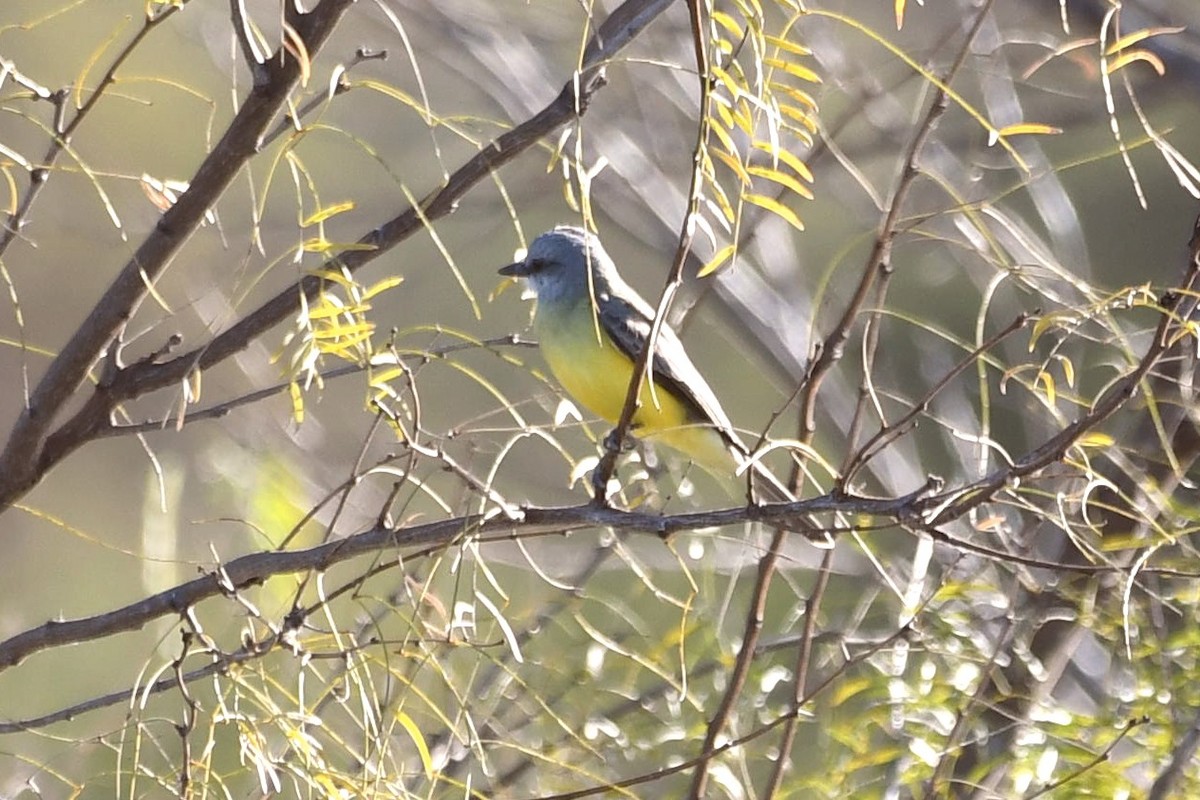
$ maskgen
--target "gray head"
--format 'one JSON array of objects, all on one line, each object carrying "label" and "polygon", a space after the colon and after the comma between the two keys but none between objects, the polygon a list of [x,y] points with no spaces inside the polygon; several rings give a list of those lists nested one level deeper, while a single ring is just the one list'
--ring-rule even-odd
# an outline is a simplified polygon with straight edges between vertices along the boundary
[{"label": "gray head", "polygon": [[614,264],[603,248],[598,237],[580,228],[569,226],[559,226],[540,235],[530,244],[525,259],[500,269],[500,274],[526,278],[537,295],[541,306],[563,300],[575,300],[589,295],[587,272],[590,263],[593,273],[593,289],[597,296],[607,293],[612,285],[620,281]]}]

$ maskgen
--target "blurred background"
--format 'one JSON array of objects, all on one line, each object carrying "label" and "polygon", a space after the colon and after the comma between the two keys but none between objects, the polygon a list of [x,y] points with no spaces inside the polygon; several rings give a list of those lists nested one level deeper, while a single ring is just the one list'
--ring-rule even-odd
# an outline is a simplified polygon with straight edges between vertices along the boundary
[{"label": "blurred background", "polygon": [[[1182,275],[1197,205],[1199,8],[1191,1],[995,3],[962,53],[981,3],[936,2],[908,8],[902,29],[890,4],[847,0],[765,8],[763,22],[809,49],[816,129],[787,143],[812,172],[812,199],[785,198],[806,229],[752,206],[718,240],[740,242],[737,259],[713,276],[695,277],[716,249],[701,234],[670,320],[745,437],[800,438],[794,392],[854,293],[940,76],[961,58],[952,98],[915,160],[918,174],[898,213],[887,293],[870,297],[818,399],[814,448],[836,473],[885,419],[900,418],[976,347],[1022,314],[1062,315],[1039,345],[1025,328],[939,390],[915,429],[856,471],[849,490],[888,498],[917,490],[931,474],[962,486],[1038,445],[1085,410],[1145,346],[1157,312],[1119,305],[1137,287],[1168,288]],[[193,653],[193,667],[266,632],[301,598],[354,583],[302,636],[305,651],[343,655],[311,664],[282,652],[195,687],[207,720],[193,732],[195,771],[235,796],[328,792],[314,769],[373,777],[381,796],[540,796],[635,774],[694,756],[743,630],[755,567],[771,533],[749,525],[659,539],[590,529],[552,538],[455,546],[434,554],[389,552],[316,576],[288,576],[196,609],[213,647]],[[687,6],[674,3],[612,61],[587,114],[472,189],[453,211],[355,273],[361,285],[404,279],[372,300],[375,349],[415,356],[392,386],[419,437],[516,504],[586,503],[585,467],[608,427],[565,407],[535,348],[504,341],[513,333],[530,342],[528,301],[495,271],[554,223],[580,224],[581,170],[600,235],[628,281],[653,302],[661,294],[680,237],[700,110]],[[294,100],[304,125],[270,138],[142,303],[127,330],[126,364],[158,351],[172,334],[197,347],[323,263],[306,241],[349,244],[435,189],[490,140],[535,114],[569,82],[588,38],[617,2],[380,0],[353,5]],[[435,458],[408,468],[406,444],[368,409],[365,375],[359,371],[304,390],[302,422],[287,391],[176,429],[185,387],[155,392],[122,408],[126,421],[165,420],[163,430],[96,441],[72,455],[4,516],[0,639],[53,619],[97,615],[192,578],[240,555],[281,545],[295,549],[371,527],[391,497],[391,519],[404,524],[485,509],[487,500]],[[1052,611],[1025,601],[1068,578],[977,557],[894,528],[840,539],[822,612],[814,676],[836,675],[839,689],[810,705],[785,796],[960,796],[932,778],[962,741],[957,714],[981,742],[998,728],[954,701],[980,690],[985,670],[1018,664],[1046,678],[1034,640]],[[251,86],[224,1],[189,0],[137,44],[58,162],[1,263],[11,299],[0,317],[0,420],[12,424],[26,393],[224,131]],[[178,618],[78,647],[43,652],[0,675],[0,723],[28,720],[113,691],[129,700],[66,722],[4,737],[0,796],[155,796],[178,789],[180,694],[137,695],[181,653]],[[1141,622],[1166,636],[1177,627],[1141,606],[1122,631],[1118,583],[1076,587],[1101,607],[1104,622],[1076,635],[1055,679],[1023,685],[1017,737],[947,769],[988,796],[1015,796],[1051,784],[1107,746],[1118,721],[1153,712],[1159,747],[1140,769],[1129,751],[1072,785],[1145,789],[1170,760],[1174,726],[1187,726],[1183,655],[1157,685],[1135,669],[1138,641],[1166,660],[1167,647],[1129,633]],[[7,0],[0,7],[0,147],[5,209],[14,211],[53,140],[53,111],[13,75],[65,93],[69,117],[145,23],[147,3]],[[762,661],[730,735],[752,731],[787,707],[793,656],[773,656],[799,634],[822,554],[801,539],[788,544],[768,604]],[[1000,501],[946,527],[993,548],[1065,560],[1073,524],[1049,525],[1056,490],[1065,516],[1081,513],[1062,485],[1046,485],[1046,496]],[[620,470],[625,504],[667,513],[739,505],[742,495],[666,453],[635,452]],[[294,378],[298,324],[286,323],[204,375],[193,409],[217,405]],[[1147,435],[1143,405],[1106,427],[1127,473],[1169,460],[1163,431]],[[765,739],[720,761],[713,796],[750,797],[780,753]],[[856,645],[882,640],[915,620],[926,636],[850,672],[844,663]],[[1103,46],[1137,30],[1144,58],[1105,76]],[[279,4],[264,0],[245,4],[265,42],[281,39]],[[1171,511],[1188,531],[1193,473],[1178,463]],[[1060,132],[992,142],[978,115],[997,127],[1039,122]],[[1090,607],[1069,591],[1049,605],[1068,617]],[[654,783],[659,796],[685,796],[686,774]],[[865,377],[870,376],[869,424],[855,436]],[[348,641],[389,643],[358,664]],[[337,65],[348,90],[321,100]],[[354,491],[302,519],[352,479]],[[834,482],[815,465],[811,496]],[[421,738],[439,779],[422,776]]]}]

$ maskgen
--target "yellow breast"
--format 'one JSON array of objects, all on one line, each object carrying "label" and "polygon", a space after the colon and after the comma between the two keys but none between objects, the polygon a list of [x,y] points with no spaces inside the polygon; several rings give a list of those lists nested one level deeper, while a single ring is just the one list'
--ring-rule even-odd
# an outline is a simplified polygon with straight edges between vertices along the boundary
[{"label": "yellow breast", "polygon": [[[619,418],[633,373],[633,361],[606,336],[597,336],[597,327],[589,305],[581,304],[563,313],[545,314],[540,308],[535,323],[541,350],[555,378],[575,401],[609,423],[615,424]],[[731,473],[734,462],[721,436],[702,419],[698,419],[689,406],[657,381],[653,392],[644,383],[639,394],[640,405],[633,418],[634,432],[639,437],[663,443],[685,454],[710,471],[719,474]]]}]

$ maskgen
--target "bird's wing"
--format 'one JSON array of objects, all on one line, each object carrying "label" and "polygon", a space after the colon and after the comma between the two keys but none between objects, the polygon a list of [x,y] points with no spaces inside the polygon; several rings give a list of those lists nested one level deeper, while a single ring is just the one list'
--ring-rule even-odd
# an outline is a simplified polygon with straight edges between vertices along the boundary
[{"label": "bird's wing", "polygon": [[[746,458],[751,452],[738,436],[711,388],[690,359],[678,337],[669,326],[663,325],[656,340],[655,357],[652,364],[654,381],[684,401],[699,422],[712,425],[734,452]],[[651,332],[653,310],[629,288],[627,295],[614,294],[611,289],[597,295],[600,321],[618,348],[635,361],[643,350]],[[753,471],[763,479],[758,485],[768,499],[774,501],[790,501],[796,498],[779,479],[758,460],[752,464]]]},{"label": "bird's wing", "polygon": [[[668,326],[663,325],[655,341],[655,356],[651,365],[654,381],[684,401],[690,408],[698,422],[711,424],[727,442],[745,453],[746,448],[735,432],[731,423],[709,385],[690,359],[677,335]],[[631,300],[611,292],[601,293],[598,299],[600,321],[618,348],[634,361],[640,356],[650,335],[652,325],[653,311],[639,298]]]}]

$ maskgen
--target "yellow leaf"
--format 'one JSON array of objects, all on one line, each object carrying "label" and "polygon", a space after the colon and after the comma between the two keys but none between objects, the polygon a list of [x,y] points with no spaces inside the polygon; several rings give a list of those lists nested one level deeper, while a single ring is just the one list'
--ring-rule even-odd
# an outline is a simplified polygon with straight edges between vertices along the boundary
[{"label": "yellow leaf", "polygon": [[713,11],[710,16],[711,20],[727,30],[735,39],[741,39],[743,36],[743,30],[733,18],[728,13],[717,11]]},{"label": "yellow leaf", "polygon": [[[783,104],[779,104],[780,113],[790,118],[804,126],[808,133],[815,133],[817,130],[817,125],[812,115],[794,106]],[[805,134],[802,138],[806,138],[806,143],[811,143],[811,139]],[[796,131],[797,135],[801,132]]]},{"label": "yellow leaf", "polygon": [[803,56],[808,56],[812,54],[811,50],[799,44],[790,41],[784,38],[768,34],[764,36],[766,42],[782,50]]},{"label": "yellow leaf", "polygon": [[774,92],[784,94],[814,114],[818,108],[816,101],[806,92],[798,88],[776,81],[770,81],[769,86]]},{"label": "yellow leaf", "polygon": [[753,175],[764,178],[791,190],[797,194],[807,199],[813,199],[814,195],[809,188],[790,175],[782,171],[763,166],[752,165],[748,168],[748,172]]},{"label": "yellow leaf", "polygon": [[325,281],[345,287],[352,287],[354,283],[351,277],[339,269],[326,267],[312,270],[313,275]]},{"label": "yellow leaf", "polygon": [[342,789],[328,773],[321,772],[315,775],[314,780],[324,791],[327,797],[337,797],[341,795]]},{"label": "yellow leaf", "polygon": [[1050,405],[1054,405],[1056,401],[1056,396],[1055,383],[1053,377],[1047,372],[1043,370],[1038,372],[1037,381],[1042,384],[1047,397],[1047,401]]},{"label": "yellow leaf", "polygon": [[419,728],[409,715],[400,709],[395,712],[395,718],[406,731],[415,744],[427,779],[433,779],[433,765],[431,756],[423,735]]},{"label": "yellow leaf", "polygon": [[1176,332],[1171,336],[1168,343],[1168,347],[1173,347],[1181,340],[1188,338],[1198,338],[1197,334],[1200,329],[1195,322],[1189,321],[1179,326]]},{"label": "yellow leaf", "polygon": [[740,85],[731,75],[718,65],[710,65],[710,71],[716,82],[726,87],[730,92],[732,96],[736,97],[741,90]]},{"label": "yellow leaf", "polygon": [[301,227],[308,227],[324,221],[339,214],[352,210],[355,206],[354,201],[346,201],[318,210],[301,222]]},{"label": "yellow leaf", "polygon": [[1077,439],[1075,444],[1082,447],[1092,447],[1099,448],[1110,447],[1115,443],[1115,439],[1110,435],[1098,432],[1091,432]]},{"label": "yellow leaf", "polygon": [[[738,159],[719,149],[710,149],[709,154],[721,161],[736,175],[742,184],[749,185],[751,180],[746,168],[741,163]],[[749,169],[753,171],[753,166]]]},{"label": "yellow leaf", "polygon": [[342,307],[336,298],[329,297],[327,302],[318,306],[309,309],[305,316],[310,323],[320,321],[336,318],[346,313],[348,309]]},{"label": "yellow leaf", "polygon": [[404,374],[404,370],[399,367],[393,367],[374,373],[371,378],[371,385],[378,388],[382,388],[392,381],[400,377]]},{"label": "yellow leaf", "polygon": [[720,142],[727,152],[736,156],[739,152],[734,142],[727,129],[714,121],[714,124],[710,125],[710,129]]},{"label": "yellow leaf", "polygon": [[775,160],[784,162],[805,181],[809,183],[814,182],[814,177],[811,171],[799,157],[784,148],[773,148],[768,142],[756,141],[753,146],[770,154]]},{"label": "yellow leaf", "polygon": [[313,332],[314,339],[321,340],[352,339],[361,340],[365,335],[369,335],[374,329],[374,324],[365,322],[352,325],[335,325],[328,328],[318,329]]},{"label": "yellow leaf", "polygon": [[805,81],[817,84],[822,83],[821,79],[815,72],[792,61],[785,61],[778,58],[769,57],[763,59],[763,64],[781,69],[788,74]]},{"label": "yellow leaf", "polygon": [[711,260],[701,268],[697,274],[697,278],[701,278],[705,277],[719,269],[736,252],[737,244],[729,244],[717,252]]},{"label": "yellow leaf", "polygon": [[328,254],[332,252],[371,251],[377,250],[377,246],[363,243],[346,243],[332,242],[319,237],[304,241],[302,246],[304,251],[319,254]]},{"label": "yellow leaf", "polygon": [[721,214],[728,223],[732,224],[736,218],[734,210],[724,190],[719,184],[714,181],[709,183],[713,196],[711,199],[719,209]]},{"label": "yellow leaf", "polygon": [[367,289],[361,299],[364,303],[381,293],[389,290],[402,283],[404,278],[398,275],[386,278],[379,281]]},{"label": "yellow leaf", "polygon": [[997,139],[1017,135],[1031,134],[1038,135],[1056,135],[1062,133],[1062,128],[1040,123],[1016,123],[999,129],[991,134],[989,144],[994,144]]},{"label": "yellow leaf", "polygon": [[1143,550],[1147,545],[1147,541],[1144,535],[1139,532],[1122,534],[1106,532],[1100,545],[1100,550],[1105,553],[1129,550]]},{"label": "yellow leaf", "polygon": [[296,381],[292,381],[289,385],[289,391],[292,402],[293,419],[298,424],[302,424],[304,420],[304,408],[302,392],[300,386]]},{"label": "yellow leaf", "polygon": [[1069,387],[1073,387],[1075,382],[1075,375],[1073,363],[1070,359],[1064,356],[1058,356],[1057,358],[1062,368],[1066,382]]},{"label": "yellow leaf", "polygon": [[573,182],[565,179],[562,183],[562,188],[564,200],[570,210],[577,213],[580,212],[580,207],[574,191]]},{"label": "yellow leaf", "polygon": [[753,138],[754,132],[754,126],[750,110],[747,104],[743,102],[739,102],[734,108],[733,117],[739,128],[749,137]]},{"label": "yellow leaf", "polygon": [[759,194],[745,194],[742,199],[746,202],[761,207],[783,219],[800,231],[805,230],[805,226],[796,214],[789,208],[774,198]]},{"label": "yellow leaf", "polygon": [[897,30],[902,29],[903,25],[904,17],[906,6],[906,0],[894,0],[894,10]]},{"label": "yellow leaf", "polygon": [[1075,322],[1075,315],[1073,311],[1061,310],[1048,313],[1040,317],[1034,324],[1031,330],[1029,346],[1029,352],[1033,352],[1041,335],[1052,326],[1069,325]]},{"label": "yellow leaf", "polygon": [[1107,63],[1107,74],[1113,74],[1132,63],[1139,61],[1143,61],[1149,64],[1156,72],[1160,76],[1164,75],[1166,71],[1165,65],[1157,55],[1147,50],[1139,49],[1123,53],[1115,59]]},{"label": "yellow leaf", "polygon": [[725,128],[732,128],[734,124],[733,117],[728,107],[729,103],[727,99],[722,97],[713,96],[712,100],[712,104],[721,122]]},{"label": "yellow leaf", "polygon": [[1177,34],[1187,29],[1181,26],[1174,27],[1145,28],[1124,35],[1108,45],[1105,51],[1105,55],[1111,55],[1127,48],[1137,43],[1161,34]]}]

